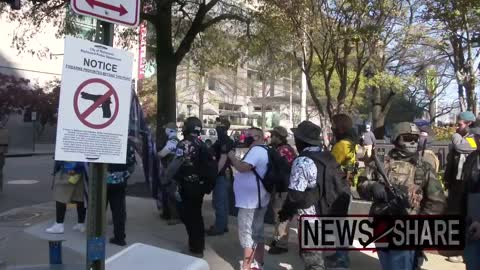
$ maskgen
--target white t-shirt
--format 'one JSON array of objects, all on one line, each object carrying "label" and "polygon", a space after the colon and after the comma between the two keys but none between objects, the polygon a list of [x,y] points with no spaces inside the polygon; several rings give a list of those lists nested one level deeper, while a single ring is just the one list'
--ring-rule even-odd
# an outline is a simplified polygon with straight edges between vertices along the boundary
[{"label": "white t-shirt", "polygon": [[[237,172],[234,177],[234,190],[236,206],[237,207],[241,208],[254,209],[259,207],[258,199],[258,193],[257,180],[255,174],[250,171],[246,172]],[[261,177],[265,176],[267,170],[268,158],[267,150],[259,146],[254,146],[247,154],[242,161],[253,166]],[[260,190],[261,206],[266,207],[270,200],[270,194],[266,191],[260,179]]]}]

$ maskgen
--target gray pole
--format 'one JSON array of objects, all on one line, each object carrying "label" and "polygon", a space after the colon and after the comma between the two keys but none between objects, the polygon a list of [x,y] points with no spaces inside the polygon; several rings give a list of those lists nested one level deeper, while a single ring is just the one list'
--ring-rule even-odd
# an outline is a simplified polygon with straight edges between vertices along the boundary
[{"label": "gray pole", "polygon": [[[106,182],[105,178],[106,164],[98,163],[92,163],[90,173],[91,177],[88,186],[88,196],[87,241],[87,259],[86,270],[105,270],[105,246],[106,241],[105,237],[106,225]],[[105,45],[112,46],[113,42],[113,24],[97,20],[95,42]]]}]

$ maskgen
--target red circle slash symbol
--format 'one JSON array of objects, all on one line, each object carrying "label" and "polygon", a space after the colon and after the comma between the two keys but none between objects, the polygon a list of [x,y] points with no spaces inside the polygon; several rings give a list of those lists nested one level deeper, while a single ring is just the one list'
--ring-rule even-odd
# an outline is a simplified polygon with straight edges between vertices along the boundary
[{"label": "red circle slash symbol", "polygon": [[[119,99],[117,94],[115,90],[111,84],[104,80],[96,78],[85,81],[79,85],[74,95],[74,100],[73,104],[75,113],[80,121],[86,126],[95,129],[102,129],[108,127],[116,118],[118,114],[119,108]],[[90,93],[82,92],[86,86],[96,83],[101,84],[108,88],[107,92],[101,95],[93,95]],[[105,122],[100,124],[94,124],[87,120],[87,119],[95,110],[100,108],[103,110],[103,118],[109,119]],[[79,101],[80,94],[83,99],[87,99],[93,102],[85,111],[81,112],[80,113],[79,106],[80,99]],[[115,102],[115,108],[112,115],[110,110],[111,102],[110,100],[112,96]]]}]

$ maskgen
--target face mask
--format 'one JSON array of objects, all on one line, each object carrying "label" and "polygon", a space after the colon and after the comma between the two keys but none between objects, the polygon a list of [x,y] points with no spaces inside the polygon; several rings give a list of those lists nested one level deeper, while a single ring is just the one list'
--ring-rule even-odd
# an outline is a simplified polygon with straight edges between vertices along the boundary
[{"label": "face mask", "polygon": [[245,143],[248,147],[252,145],[255,140],[253,136],[247,136],[245,139]]},{"label": "face mask", "polygon": [[168,138],[169,138],[173,137],[177,135],[177,131],[174,129],[165,128],[165,132]]},{"label": "face mask", "polygon": [[418,138],[409,136],[401,136],[398,143],[399,145],[405,152],[413,154],[417,152],[418,150]]},{"label": "face mask", "polygon": [[336,139],[337,139],[343,135],[337,128],[332,128],[332,132],[335,138]]}]

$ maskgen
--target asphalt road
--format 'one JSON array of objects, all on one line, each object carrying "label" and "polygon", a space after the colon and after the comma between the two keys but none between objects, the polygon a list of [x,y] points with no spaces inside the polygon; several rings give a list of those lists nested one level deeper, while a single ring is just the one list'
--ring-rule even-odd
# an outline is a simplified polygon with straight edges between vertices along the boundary
[{"label": "asphalt road", "polygon": [[[4,168],[4,188],[3,193],[0,193],[0,213],[15,208],[52,201],[52,193],[51,189],[53,166],[54,163],[53,156],[33,156],[29,157],[10,157],[6,159],[6,164]],[[26,181],[18,181],[20,180],[28,180]]]},{"label": "asphalt road", "polygon": [[[0,213],[15,208],[53,201],[53,196],[51,188],[52,180],[51,174],[53,170],[53,156],[32,156],[28,157],[11,157],[6,159],[6,165],[4,169],[4,191],[0,195]],[[149,197],[150,193],[144,183],[141,165],[136,168],[134,175],[130,179],[128,192],[129,196]],[[350,210],[350,214],[368,214],[369,204],[365,202],[354,200]]]}]

